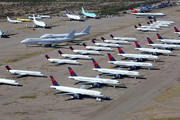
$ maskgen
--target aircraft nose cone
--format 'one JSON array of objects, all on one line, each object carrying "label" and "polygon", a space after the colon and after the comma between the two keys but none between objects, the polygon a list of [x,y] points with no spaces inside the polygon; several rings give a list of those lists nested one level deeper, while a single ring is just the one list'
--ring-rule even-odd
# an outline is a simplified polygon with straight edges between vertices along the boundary
[{"label": "aircraft nose cone", "polygon": [[22,40],[21,42],[22,44],[25,43],[25,40]]}]

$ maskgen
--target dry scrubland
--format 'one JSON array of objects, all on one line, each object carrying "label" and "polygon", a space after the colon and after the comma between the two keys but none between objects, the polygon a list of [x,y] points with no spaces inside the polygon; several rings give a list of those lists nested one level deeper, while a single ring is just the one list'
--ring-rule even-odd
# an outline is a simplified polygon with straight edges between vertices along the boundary
[{"label": "dry scrubland", "polygon": [[[160,55],[160,60],[156,62],[150,61],[146,61],[153,63],[156,67],[151,70],[145,69],[147,68],[135,70],[141,73],[144,77],[136,79],[129,77],[124,77],[118,80],[126,87],[115,87],[102,86],[99,88],[91,88],[87,85],[86,88],[101,91],[106,95],[110,95],[112,100],[105,100],[102,102],[96,102],[94,98],[84,97],[83,99],[69,100],[70,96],[66,95],[62,96],[55,96],[58,91],[48,88],[52,84],[48,75],[53,75],[60,85],[75,87],[79,87],[82,85],[74,85],[75,81],[68,79],[69,73],[67,67],[69,66],[73,68],[78,75],[94,77],[98,74],[96,71],[92,71],[93,65],[90,60],[78,60],[82,65],[60,65],[56,66],[48,62],[41,54],[47,53],[51,58],[61,58],[55,50],[61,49],[60,50],[65,53],[73,53],[63,45],[72,44],[75,49],[86,49],[74,43],[84,40],[88,45],[92,45],[89,39],[96,37],[98,42],[102,42],[99,37],[103,36],[107,39],[110,39],[109,34],[111,33],[115,36],[136,37],[142,47],[148,47],[146,37],[150,37],[155,43],[160,43],[156,41],[157,37],[155,32],[140,32],[133,28],[133,25],[139,23],[146,24],[147,18],[136,18],[135,16],[127,14],[126,16],[120,17],[97,19],[88,19],[83,22],[71,21],[61,21],[60,18],[43,19],[44,22],[56,21],[55,26],[50,29],[37,28],[33,31],[32,28],[25,28],[23,24],[12,24],[5,21],[7,20],[1,20],[0,25],[2,30],[8,30],[14,27],[14,30],[8,38],[0,38],[1,43],[0,48],[0,64],[3,65],[8,63],[12,69],[31,70],[42,71],[48,78],[36,77],[30,77],[32,76],[17,78],[7,72],[4,67],[0,68],[0,76],[17,80],[22,86],[17,86],[1,85],[0,90],[0,95],[1,119],[15,119],[30,120],[41,119],[45,120],[56,119],[71,120],[76,119],[107,120],[111,119],[115,120],[119,119],[126,120],[138,120],[162,118],[167,118],[176,117],[177,120],[180,115],[180,106],[179,102],[180,96],[180,79],[179,75],[180,67],[179,61],[180,55],[180,49],[173,50],[173,55],[168,56],[164,55]],[[64,43],[56,48],[44,48],[40,46],[33,46],[27,47],[19,42],[25,38],[34,37],[39,37],[46,33],[65,33],[75,29],[79,32],[89,25],[92,25],[90,35],[77,39],[70,43]],[[158,9],[156,12],[164,12],[167,16],[163,18],[159,20],[171,20],[175,22],[177,27],[180,28],[179,15],[180,6]],[[119,68],[107,63],[108,59],[106,51],[102,51],[103,55],[99,56],[91,55],[103,68],[110,68],[117,69]],[[164,28],[158,32],[165,38],[172,38],[179,39],[178,35],[174,34],[173,25],[169,28]],[[135,45],[132,42],[131,45],[123,45],[123,50],[127,53],[138,53],[140,52],[134,49]],[[124,59],[121,57],[116,55],[118,52],[115,47],[113,52],[109,52],[118,60]],[[107,76],[100,76],[106,78],[111,78]]]}]

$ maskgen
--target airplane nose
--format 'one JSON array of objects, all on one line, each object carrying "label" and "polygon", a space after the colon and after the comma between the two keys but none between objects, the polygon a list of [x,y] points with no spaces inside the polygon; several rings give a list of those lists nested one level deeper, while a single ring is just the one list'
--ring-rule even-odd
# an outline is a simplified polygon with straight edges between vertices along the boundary
[{"label": "airplane nose", "polygon": [[25,40],[22,40],[21,42],[22,44],[25,43]]}]

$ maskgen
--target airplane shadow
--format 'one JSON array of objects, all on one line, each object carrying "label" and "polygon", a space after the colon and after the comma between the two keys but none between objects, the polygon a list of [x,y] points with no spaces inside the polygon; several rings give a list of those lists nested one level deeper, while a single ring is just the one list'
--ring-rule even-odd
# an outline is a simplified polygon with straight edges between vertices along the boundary
[{"label": "airplane shadow", "polygon": [[20,33],[13,33],[15,34],[10,34],[1,36],[1,38],[11,38],[8,36],[11,36],[19,34]]},{"label": "airplane shadow", "polygon": [[0,83],[2,85],[14,86],[23,87],[23,85],[16,85],[10,84]]},{"label": "airplane shadow", "polygon": [[[73,98],[71,98],[64,101],[78,100],[91,99],[92,99],[96,100],[96,97],[85,95],[79,95],[81,96],[77,99]],[[100,98],[103,100],[114,100],[110,98],[102,97],[104,98]],[[101,100],[101,102],[102,102],[102,101]]]}]

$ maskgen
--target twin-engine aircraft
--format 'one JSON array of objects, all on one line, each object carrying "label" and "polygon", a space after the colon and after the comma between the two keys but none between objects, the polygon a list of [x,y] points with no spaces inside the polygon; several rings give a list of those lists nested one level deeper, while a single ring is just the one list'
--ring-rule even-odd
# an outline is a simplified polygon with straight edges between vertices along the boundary
[{"label": "twin-engine aircraft", "polygon": [[7,71],[11,73],[16,75],[17,76],[25,76],[29,75],[36,76],[44,76],[44,74],[40,72],[36,71],[29,71],[25,70],[27,71],[23,70],[15,70],[11,69],[8,65],[3,65],[6,67]]},{"label": "twin-engine aircraft", "polygon": [[91,77],[87,77],[79,76],[73,71],[71,67],[69,67],[68,66],[69,72],[71,76],[67,77],[73,79],[80,82],[76,83],[78,84],[91,85],[93,87],[98,87],[102,84],[114,85],[113,86],[115,87],[117,85],[121,85],[121,83],[119,81],[110,79],[104,79],[99,77],[99,75],[96,76],[96,78]]},{"label": "twin-engine aircraft", "polygon": [[164,39],[160,36],[161,35],[157,33],[157,37],[158,37],[157,41],[161,41],[162,42],[167,43],[180,44],[180,40],[172,39]]},{"label": "twin-engine aircraft", "polygon": [[79,20],[77,21],[81,20],[81,17],[78,15],[73,15],[69,14],[67,8],[66,10],[66,14],[69,20]]},{"label": "twin-engine aircraft", "polygon": [[101,40],[103,40],[103,42],[115,44],[130,44],[130,42],[129,41],[125,41],[115,40],[107,40],[103,37],[101,37]]},{"label": "twin-engine aircraft", "polygon": [[120,44],[116,44],[104,43],[96,43],[94,39],[90,40],[92,41],[92,43],[98,46],[109,47],[121,47],[121,45]]},{"label": "twin-engine aircraft", "polygon": [[85,48],[89,50],[102,51],[102,50],[107,51],[112,51],[113,49],[109,47],[102,47],[92,46],[88,46],[84,43],[81,44],[85,47]]},{"label": "twin-engine aircraft", "polygon": [[[74,99],[81,98],[81,95],[86,95],[96,97],[96,101],[101,101],[101,100],[104,96],[102,92],[93,90],[89,90],[85,89],[85,85],[81,86],[80,88],[68,87],[64,86],[60,86],[54,78],[54,77],[50,75],[53,86],[51,86],[49,87],[63,92],[56,94],[57,95],[72,95],[71,98],[76,98]],[[110,96],[109,96],[107,97],[106,98],[106,99],[110,99]]]},{"label": "twin-engine aircraft", "polygon": [[5,84],[12,85],[16,85],[16,86],[20,84],[15,80],[8,79],[2,78],[0,78],[0,84]]},{"label": "twin-engine aircraft", "polygon": [[18,20],[11,20],[7,15],[7,20],[12,23],[22,23],[22,21]]},{"label": "twin-engine aircraft", "polygon": [[127,41],[138,41],[138,39],[136,38],[123,37],[114,37],[111,33],[110,36],[113,40],[120,40],[124,41],[122,40]]},{"label": "twin-engine aircraft", "polygon": [[147,59],[151,59],[155,61],[161,58],[157,57],[159,56],[152,55],[138,54],[129,54],[128,52],[128,54],[124,52],[121,48],[118,47],[119,54],[116,54],[124,57],[126,58],[135,59],[137,60],[135,61],[142,61]]},{"label": "twin-engine aircraft", "polygon": [[130,61],[131,62],[125,61],[116,61],[114,57],[109,53],[107,53],[110,61],[107,62],[113,64],[120,66],[127,67],[130,69],[136,69],[138,67],[149,67],[147,68],[151,69],[151,67],[155,67],[155,65],[151,63],[142,62],[138,62]]},{"label": "twin-engine aircraft", "polygon": [[69,46],[70,50],[74,52],[75,53],[80,54],[84,54],[82,55],[87,54],[96,54],[97,55],[102,54],[102,53],[98,51],[88,50],[76,50],[71,46]]}]

